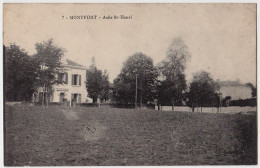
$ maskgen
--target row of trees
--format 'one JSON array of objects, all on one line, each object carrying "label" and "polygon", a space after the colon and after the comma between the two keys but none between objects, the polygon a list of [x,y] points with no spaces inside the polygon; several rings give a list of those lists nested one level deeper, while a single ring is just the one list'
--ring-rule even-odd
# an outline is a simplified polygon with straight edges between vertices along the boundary
[{"label": "row of trees", "polygon": [[[218,92],[220,87],[212,78],[208,72],[202,71],[194,74],[192,82],[188,86],[185,77],[185,72],[186,63],[191,57],[187,47],[181,38],[175,38],[168,49],[166,57],[163,61],[156,66],[154,66],[151,58],[142,53],[136,53],[128,58],[124,64],[120,74],[118,76],[114,81],[113,97],[118,102],[130,104],[135,103],[136,95],[140,105],[154,101],[156,99],[160,105],[172,105],[173,111],[175,105],[181,105],[185,100],[187,105],[193,107],[217,106],[219,103],[219,97]],[[135,94],[137,89],[137,95]]]},{"label": "row of trees", "polygon": [[[35,44],[36,54],[31,56],[25,51],[15,44],[12,44],[8,47],[4,47],[5,78],[4,76],[5,84],[5,99],[8,101],[26,101],[31,100],[32,94],[41,86],[45,93],[51,93],[53,84],[59,83],[55,76],[58,72],[63,70],[60,60],[66,50],[60,47],[54,45],[53,39],[51,39],[45,42]],[[47,95],[43,95],[46,99]]]},{"label": "row of trees", "polygon": [[5,83],[4,88],[5,86],[5,93],[4,95],[6,100],[11,101],[18,101],[27,100],[31,99],[31,96],[34,91],[35,87],[35,81],[38,75],[37,72],[37,65],[35,64],[36,60],[31,57],[23,50],[14,44],[11,44],[7,49],[4,45],[4,51],[5,73],[4,79]]},{"label": "row of trees", "polygon": [[[156,101],[162,105],[172,105],[173,111],[175,105],[182,105],[184,102],[194,109],[195,107],[218,106],[220,103],[219,91],[220,87],[218,83],[214,81],[210,74],[206,71],[202,71],[194,74],[191,82],[187,84],[185,73],[186,63],[191,57],[188,48],[181,38],[174,38],[167,51],[165,59],[156,66],[154,66],[153,61],[150,57],[142,53],[136,53],[129,57],[124,63],[120,73],[113,82],[112,93],[108,77],[107,71],[100,70],[96,67],[94,57],[92,63],[86,73],[86,88],[88,92],[88,96],[93,99],[94,104],[98,99],[105,101],[112,97],[116,102],[126,104],[134,104],[137,100],[139,105],[150,103]],[[36,54],[29,56],[28,53],[21,49],[17,45],[13,44],[6,48],[4,46],[5,70],[5,98],[9,101],[23,101],[30,100],[33,92],[38,88],[42,87],[45,99],[51,94],[53,84],[60,83],[54,75],[64,70],[61,60],[66,50],[54,44],[52,39],[45,42],[35,44]],[[252,90],[252,95],[256,95],[256,88],[251,84],[247,84]]]},{"label": "row of trees", "polygon": [[[172,104],[172,106],[181,104],[185,99],[188,105],[193,107],[198,106],[206,106],[210,103],[212,104],[216,103],[217,97],[216,93],[219,88],[207,72],[203,71],[195,75],[193,80],[189,87],[189,92],[187,92],[187,86],[184,71],[186,66],[186,62],[190,59],[190,54],[187,47],[181,38],[175,38],[168,49],[167,54],[165,59],[155,67],[151,58],[142,53],[136,53],[128,58],[118,76],[114,81],[112,95],[113,99],[120,103],[129,104],[134,104],[137,99],[140,105],[158,100],[158,104],[167,105]],[[5,83],[5,98],[10,101],[19,101],[30,100],[33,92],[39,87],[43,88],[45,95],[42,96],[47,98],[52,91],[53,84],[59,83],[55,75],[63,70],[61,59],[66,50],[54,44],[52,39],[45,42],[35,44],[36,54],[29,56],[24,50],[20,49],[18,45],[12,44],[6,48],[5,55]],[[95,103],[99,97],[103,101],[109,100],[110,93],[108,77],[107,71],[102,71],[96,68],[94,57],[92,63],[86,73],[86,87],[88,91],[88,95]]]}]

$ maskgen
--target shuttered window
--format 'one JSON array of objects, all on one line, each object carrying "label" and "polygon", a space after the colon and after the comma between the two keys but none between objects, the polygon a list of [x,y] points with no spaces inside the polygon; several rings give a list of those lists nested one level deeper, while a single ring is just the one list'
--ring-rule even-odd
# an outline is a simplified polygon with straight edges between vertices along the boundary
[{"label": "shuttered window", "polygon": [[81,86],[81,75],[73,74],[72,75],[72,85],[77,86]]},{"label": "shuttered window", "polygon": [[64,84],[68,84],[68,73],[58,73],[58,80],[59,82]]},{"label": "shuttered window", "polygon": [[68,73],[66,73],[66,79],[65,83],[68,84]]},{"label": "shuttered window", "polygon": [[73,73],[71,76],[71,85],[74,85],[74,79],[73,81],[74,75]]},{"label": "shuttered window", "polygon": [[80,94],[75,93],[71,94],[71,100],[72,102],[81,103],[82,99],[81,101],[81,94]]}]

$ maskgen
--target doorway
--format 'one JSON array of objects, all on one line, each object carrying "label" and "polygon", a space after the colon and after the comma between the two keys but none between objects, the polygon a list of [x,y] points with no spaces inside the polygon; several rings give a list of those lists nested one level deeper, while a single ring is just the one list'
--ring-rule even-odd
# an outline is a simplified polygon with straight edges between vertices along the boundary
[{"label": "doorway", "polygon": [[64,103],[65,93],[60,93],[59,99],[60,98],[59,102],[62,103]]}]

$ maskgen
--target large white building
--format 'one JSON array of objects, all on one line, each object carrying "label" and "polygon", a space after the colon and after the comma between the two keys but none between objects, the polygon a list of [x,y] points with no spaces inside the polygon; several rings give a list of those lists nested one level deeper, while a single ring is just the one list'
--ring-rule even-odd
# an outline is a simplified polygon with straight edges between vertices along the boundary
[{"label": "large white building", "polygon": [[[51,95],[47,96],[50,102],[65,103],[69,104],[71,106],[75,104],[76,103],[81,103],[92,102],[92,99],[88,98],[87,94],[86,86],[85,81],[86,83],[86,67],[82,65],[76,63],[68,59],[64,59],[63,58],[62,63],[64,67],[64,71],[56,75],[56,78],[60,81],[62,81],[62,84],[56,84],[53,86]],[[43,88],[38,88],[38,93],[34,94],[34,101],[42,102],[43,94]]]},{"label": "large white building", "polygon": [[227,96],[231,96],[231,100],[248,99],[252,97],[251,91],[252,92],[251,88],[247,86],[244,84],[242,84],[238,81],[218,81],[220,85],[220,91],[222,94],[222,98],[225,98]]}]

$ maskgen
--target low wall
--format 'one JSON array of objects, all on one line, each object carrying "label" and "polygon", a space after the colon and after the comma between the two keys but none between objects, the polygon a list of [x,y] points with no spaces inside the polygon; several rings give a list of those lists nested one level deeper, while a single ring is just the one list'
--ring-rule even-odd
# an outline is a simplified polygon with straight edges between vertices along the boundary
[{"label": "low wall", "polygon": [[19,104],[22,104],[22,102],[5,102],[5,104],[11,106]]},{"label": "low wall", "polygon": [[[100,106],[102,108],[125,108],[134,109],[135,107],[135,105],[133,104],[123,104],[107,103],[100,103],[102,104],[94,103],[80,103],[78,104],[77,105],[77,106],[90,107],[98,107]],[[155,105],[153,104],[143,104],[142,107],[142,109],[155,109]],[[138,108],[140,108],[140,104],[138,104]]]},{"label": "low wall", "polygon": [[[228,114],[235,113],[246,112],[253,111],[257,111],[257,107],[246,106],[244,107],[235,106],[232,106],[228,107],[221,107],[220,112],[223,113],[230,113]],[[188,112],[192,112],[192,108],[185,106],[175,106],[174,109],[174,111],[181,111]],[[214,107],[203,107],[202,110],[202,112],[209,113],[216,113],[218,112],[218,108]],[[172,106],[160,106],[162,111],[172,111]],[[194,112],[201,112],[201,108],[199,107],[194,109]],[[155,110],[158,110],[158,106],[157,107],[156,105]]]}]

